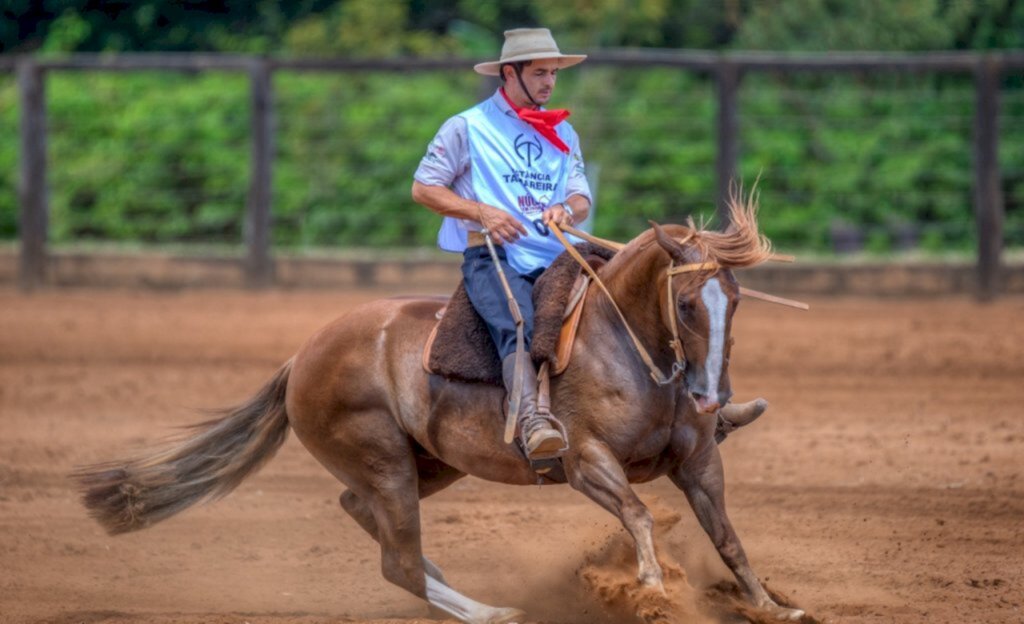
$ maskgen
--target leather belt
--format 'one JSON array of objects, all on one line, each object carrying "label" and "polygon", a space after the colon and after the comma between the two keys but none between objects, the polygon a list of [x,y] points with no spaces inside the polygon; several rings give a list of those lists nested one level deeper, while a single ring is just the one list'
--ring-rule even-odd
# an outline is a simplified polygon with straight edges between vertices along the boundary
[{"label": "leather belt", "polygon": [[467,247],[473,247],[485,245],[486,243],[485,237],[483,233],[478,231],[469,231],[467,234]]}]

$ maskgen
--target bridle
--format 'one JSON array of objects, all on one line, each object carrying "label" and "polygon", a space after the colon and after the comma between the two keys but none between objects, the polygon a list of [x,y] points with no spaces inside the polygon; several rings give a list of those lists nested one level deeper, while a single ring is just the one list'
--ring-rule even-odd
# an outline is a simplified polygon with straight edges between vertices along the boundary
[{"label": "bridle", "polygon": [[[673,258],[665,270],[667,280],[666,295],[666,303],[669,313],[669,321],[672,337],[668,344],[676,357],[667,376],[655,363],[647,350],[637,336],[611,294],[596,272],[565,237],[560,227],[552,221],[548,226],[570,255],[588,274],[593,281],[607,297],[631,339],[638,354],[649,370],[651,378],[660,386],[672,384],[681,378],[685,372],[686,366],[685,352],[679,336],[676,314],[676,303],[672,284],[674,275],[708,270],[717,272],[721,267],[717,262],[709,261],[676,265]],[[593,237],[587,237],[590,241],[616,250],[621,249],[621,245]],[[691,232],[681,243],[687,242],[694,236]]]},{"label": "bridle", "polygon": [[[678,274],[702,271],[717,271],[721,268],[718,263],[709,261],[685,264],[676,266],[673,258],[666,270],[666,304],[672,336],[669,344],[675,353],[676,359],[672,369],[673,377],[685,372],[685,351],[678,332],[678,325],[676,312],[677,308],[673,285],[673,277]],[[680,242],[682,244],[688,241],[693,236],[692,232]]]}]

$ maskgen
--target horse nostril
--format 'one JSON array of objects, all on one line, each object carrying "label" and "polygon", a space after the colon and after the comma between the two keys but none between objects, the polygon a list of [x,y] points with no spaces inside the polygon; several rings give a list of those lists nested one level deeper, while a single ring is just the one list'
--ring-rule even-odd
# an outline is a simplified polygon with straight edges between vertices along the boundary
[{"label": "horse nostril", "polygon": [[705,395],[698,393],[693,393],[692,396],[697,407],[701,413],[709,413],[715,411],[720,408],[720,404],[717,400],[712,399]]}]

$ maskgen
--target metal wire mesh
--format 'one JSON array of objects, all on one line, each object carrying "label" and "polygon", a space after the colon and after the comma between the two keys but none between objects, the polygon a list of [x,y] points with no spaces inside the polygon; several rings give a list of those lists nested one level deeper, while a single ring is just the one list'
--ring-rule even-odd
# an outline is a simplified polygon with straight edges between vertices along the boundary
[{"label": "metal wire mesh", "polygon": [[118,74],[54,72],[47,80],[48,102],[49,178],[52,238],[57,242],[99,240],[157,243],[192,241],[210,243],[240,244],[248,184],[249,132],[248,82],[245,76],[225,73],[188,75],[160,72]]},{"label": "metal wire mesh", "polygon": [[[935,74],[781,75],[748,72],[741,83],[739,108],[742,178],[748,188],[760,177],[762,223],[769,236],[784,246],[825,250],[967,250],[974,247],[972,138],[975,94],[971,77]],[[116,241],[240,245],[250,173],[250,99],[248,77],[241,73],[50,73],[47,80],[51,240],[55,242]],[[411,72],[303,73],[280,70],[273,76],[276,120],[272,206],[274,244],[280,248],[303,249],[363,246],[424,247],[432,246],[439,218],[410,200],[411,177],[429,141],[444,120],[490,94],[497,84],[467,71],[431,70]],[[583,66],[561,74],[554,106],[572,109],[571,122],[580,135],[597,201],[596,233],[624,240],[646,228],[648,219],[678,223],[689,216],[710,220],[714,216],[717,101],[713,79],[684,69]],[[1009,76],[1002,91],[1000,155],[1008,246],[1024,246],[1024,88]],[[14,76],[0,73],[0,238],[17,237],[18,97]]]},{"label": "metal wire mesh", "polygon": [[13,74],[0,73],[0,240],[13,240],[17,237],[18,215],[17,183],[19,170],[18,163],[18,97],[17,84]]},{"label": "metal wire mesh", "polygon": [[852,251],[865,247],[874,251],[904,250],[922,245],[935,251],[972,245],[974,223],[972,209],[972,141],[974,90],[969,78],[902,75],[858,76],[750,76],[742,88],[742,170],[747,180],[762,175],[763,222],[774,239],[797,246]]}]

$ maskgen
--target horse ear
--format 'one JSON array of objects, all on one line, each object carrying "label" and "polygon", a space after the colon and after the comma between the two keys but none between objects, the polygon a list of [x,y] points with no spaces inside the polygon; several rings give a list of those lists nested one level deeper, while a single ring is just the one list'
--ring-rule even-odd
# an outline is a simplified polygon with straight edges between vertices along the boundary
[{"label": "horse ear", "polygon": [[682,245],[665,232],[659,224],[653,221],[649,221],[655,233],[657,241],[662,248],[667,252],[672,259],[678,262],[685,262],[684,257],[684,249]]}]

